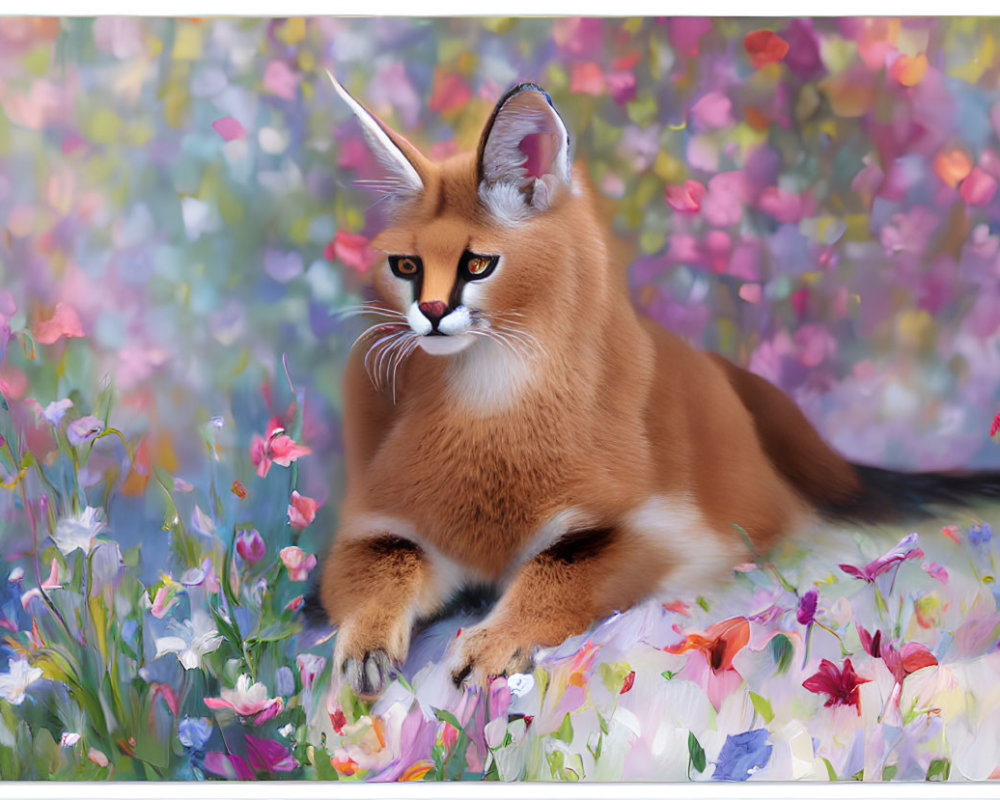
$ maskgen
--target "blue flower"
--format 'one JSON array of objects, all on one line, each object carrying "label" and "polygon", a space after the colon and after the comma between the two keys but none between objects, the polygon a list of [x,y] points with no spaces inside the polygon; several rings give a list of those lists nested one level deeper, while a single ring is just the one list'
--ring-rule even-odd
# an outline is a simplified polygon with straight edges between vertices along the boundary
[{"label": "blue flower", "polygon": [[178,724],[178,739],[186,748],[196,751],[202,750],[212,734],[213,726],[211,721],[205,717],[192,719],[186,715]]},{"label": "blue flower", "polygon": [[718,757],[712,780],[743,781],[747,780],[752,772],[764,766],[770,758],[773,748],[767,741],[769,734],[768,729],[763,728],[732,735],[728,735]]},{"label": "blue flower", "polygon": [[975,544],[984,544],[991,541],[993,532],[990,523],[980,523],[972,526],[968,532],[968,538],[970,543]]}]

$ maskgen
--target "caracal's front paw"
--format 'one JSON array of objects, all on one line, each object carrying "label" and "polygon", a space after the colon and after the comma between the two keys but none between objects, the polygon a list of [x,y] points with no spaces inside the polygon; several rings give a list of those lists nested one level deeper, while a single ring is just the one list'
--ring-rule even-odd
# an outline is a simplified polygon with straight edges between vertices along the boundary
[{"label": "caracal's front paw", "polygon": [[370,701],[376,699],[384,690],[391,680],[394,667],[392,660],[386,651],[380,649],[364,653],[359,658],[347,657],[343,663],[343,671],[348,684],[360,700]]},{"label": "caracal's front paw", "polygon": [[389,684],[396,669],[405,660],[409,644],[410,624],[403,618],[388,620],[371,615],[364,615],[348,621],[338,629],[334,658],[335,665],[344,675],[350,687],[360,699],[368,701],[377,698]]},{"label": "caracal's front paw", "polygon": [[457,653],[452,671],[452,678],[456,686],[461,686],[467,682],[530,671],[532,664],[532,644],[498,626],[475,626],[462,633],[457,641]]}]

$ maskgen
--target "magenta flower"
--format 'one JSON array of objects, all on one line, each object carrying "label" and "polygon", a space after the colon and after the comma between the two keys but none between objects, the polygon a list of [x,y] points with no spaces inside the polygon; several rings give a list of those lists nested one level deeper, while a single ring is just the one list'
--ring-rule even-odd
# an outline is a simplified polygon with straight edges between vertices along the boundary
[{"label": "magenta flower", "polygon": [[859,678],[855,673],[849,657],[845,662],[842,670],[838,669],[836,665],[826,659],[822,660],[818,672],[804,681],[803,687],[814,693],[829,695],[823,706],[828,707],[839,705],[854,705],[860,717],[860,700],[858,690],[859,685],[870,680]]},{"label": "magenta flower", "polygon": [[284,429],[276,419],[272,419],[269,425],[266,438],[255,434],[252,439],[250,450],[252,462],[257,468],[257,475],[264,478],[268,473],[272,464],[287,467],[299,458],[312,452],[309,447],[297,444],[293,439],[286,434]]},{"label": "magenta flower", "polygon": [[277,715],[283,708],[283,698],[268,698],[266,686],[262,683],[252,683],[249,675],[244,674],[239,677],[235,689],[221,688],[221,697],[204,697],[205,704],[212,709],[230,708],[239,716],[252,719],[255,725],[259,725]]},{"label": "magenta flower", "polygon": [[275,771],[287,772],[296,768],[298,763],[289,750],[277,742],[246,735],[246,739],[248,759],[251,767],[259,771],[265,771],[272,775]]},{"label": "magenta flower", "polygon": [[293,490],[288,508],[288,517],[291,527],[296,530],[302,530],[306,527],[314,520],[319,504],[313,499],[309,497],[301,495],[296,491]]},{"label": "magenta flower", "polygon": [[251,529],[250,531],[242,530],[237,537],[236,549],[240,556],[249,564],[253,564],[260,560],[266,553],[266,545],[262,537],[256,529]]},{"label": "magenta flower", "polygon": [[838,565],[842,571],[857,578],[872,582],[880,575],[888,571],[892,566],[905,560],[923,557],[924,552],[917,544],[919,538],[917,533],[912,533],[905,537],[893,548],[885,554],[862,567],[846,564]]},{"label": "magenta flower", "polygon": [[315,555],[311,554],[307,554],[300,548],[296,546],[291,546],[282,549],[279,554],[282,562],[288,569],[290,580],[295,581],[303,581],[307,580],[309,571],[317,564]]},{"label": "magenta flower", "polygon": [[800,601],[797,612],[797,619],[800,624],[807,625],[813,623],[818,601],[818,591],[815,589],[811,589],[804,594]]},{"label": "magenta flower", "polygon": [[992,424],[990,432],[990,437],[996,437],[1000,432],[1000,412],[994,418]]}]

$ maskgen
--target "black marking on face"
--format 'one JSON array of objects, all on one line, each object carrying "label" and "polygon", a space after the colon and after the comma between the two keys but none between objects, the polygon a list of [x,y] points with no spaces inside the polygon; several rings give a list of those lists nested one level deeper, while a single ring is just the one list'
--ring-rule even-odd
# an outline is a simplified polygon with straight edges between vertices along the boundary
[{"label": "black marking on face", "polygon": [[484,255],[465,250],[459,261],[456,279],[449,300],[448,313],[462,304],[462,294],[465,284],[487,278],[493,273],[500,259],[500,255]]},{"label": "black marking on face", "polygon": [[548,548],[540,553],[538,558],[570,564],[577,563],[595,557],[609,545],[614,535],[614,528],[607,527],[574,531],[563,536]]}]

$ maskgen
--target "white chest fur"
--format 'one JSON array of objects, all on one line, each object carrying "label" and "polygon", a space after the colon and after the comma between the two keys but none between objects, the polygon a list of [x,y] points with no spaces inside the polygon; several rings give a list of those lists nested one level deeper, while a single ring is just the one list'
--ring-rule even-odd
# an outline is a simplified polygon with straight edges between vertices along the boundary
[{"label": "white chest fur", "polygon": [[507,410],[519,400],[532,381],[534,373],[534,354],[521,351],[515,346],[481,336],[475,345],[453,356],[447,371],[448,390],[451,400],[465,410],[478,416],[486,416]]}]

